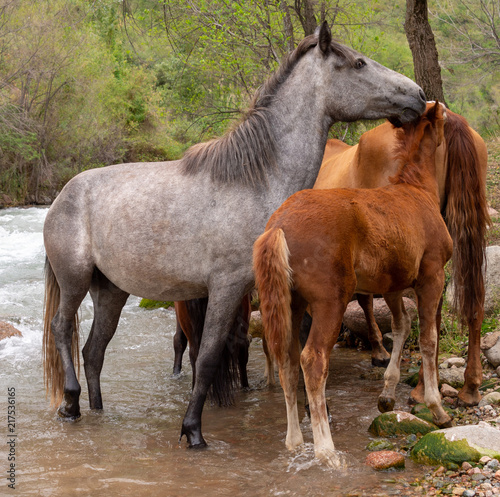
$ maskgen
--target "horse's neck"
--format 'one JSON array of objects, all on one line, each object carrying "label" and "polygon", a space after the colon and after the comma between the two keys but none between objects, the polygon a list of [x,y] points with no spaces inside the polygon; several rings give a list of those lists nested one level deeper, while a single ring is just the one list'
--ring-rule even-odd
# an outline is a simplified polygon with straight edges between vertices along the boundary
[{"label": "horse's neck", "polygon": [[411,158],[408,165],[406,167],[413,171],[413,168],[420,178],[419,184],[417,185],[419,189],[427,193],[440,210],[440,187],[436,171],[435,153],[431,154],[419,156],[418,160]]},{"label": "horse's neck", "polygon": [[293,95],[288,92],[289,98],[285,96],[276,98],[275,108],[272,109],[272,123],[277,139],[276,158],[277,166],[276,171],[271,174],[270,183],[271,189],[282,202],[292,194],[300,190],[312,188],[318,174],[321,164],[328,135],[328,131],[332,121],[326,116],[320,102],[293,99]]},{"label": "horse's neck", "polygon": [[391,124],[387,122],[366,132],[361,138],[357,146],[352,168],[357,188],[376,188],[389,184],[389,178],[397,174],[400,163],[395,159],[394,152],[396,141],[395,130]]}]

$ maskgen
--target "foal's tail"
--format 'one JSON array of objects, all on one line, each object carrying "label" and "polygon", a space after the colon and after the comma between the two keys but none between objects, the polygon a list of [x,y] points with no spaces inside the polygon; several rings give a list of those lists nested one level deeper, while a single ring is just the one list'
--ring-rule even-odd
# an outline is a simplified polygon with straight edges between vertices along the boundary
[{"label": "foal's tail", "polygon": [[289,251],[283,230],[278,228],[271,228],[260,236],[254,244],[253,253],[253,265],[256,283],[259,295],[263,327],[268,347],[277,360],[281,363],[290,345],[292,329],[291,299],[292,272],[289,262]]},{"label": "foal's tail", "polygon": [[[59,405],[62,401],[64,386],[64,373],[59,353],[56,347],[53,333],[51,331],[51,323],[57,311],[60,301],[60,288],[48,258],[46,258],[45,267],[45,284],[44,307],[44,322],[43,345],[42,353],[44,372],[44,381],[47,394],[50,394],[51,406]],[[72,353],[73,363],[77,365],[77,372],[79,376],[80,369],[78,335],[79,322],[78,317],[75,313],[73,324],[72,347]]]}]

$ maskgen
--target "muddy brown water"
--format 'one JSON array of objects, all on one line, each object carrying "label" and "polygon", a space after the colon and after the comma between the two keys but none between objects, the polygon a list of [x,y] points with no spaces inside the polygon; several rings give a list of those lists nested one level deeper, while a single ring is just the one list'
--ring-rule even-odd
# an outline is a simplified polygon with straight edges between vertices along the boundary
[{"label": "muddy brown water", "polygon": [[[349,465],[342,471],[325,468],[314,458],[310,423],[305,415],[302,424],[305,444],[293,453],[285,449],[286,417],[283,394],[279,386],[271,389],[263,385],[264,357],[260,339],[252,340],[248,367],[251,390],[237,393],[234,406],[225,409],[206,404],[203,416],[203,433],[210,447],[203,450],[187,450],[185,439],[179,442],[180,426],[191,392],[191,371],[186,353],[181,377],[172,376],[175,318],[173,310],[146,311],[138,307],[138,298],[130,298],[124,310],[116,335],[109,345],[102,374],[104,410],[98,413],[90,410],[82,368],[82,419],[77,423],[61,422],[49,406],[44,393],[41,363],[41,313],[43,297],[43,250],[38,246],[35,254],[23,254],[27,261],[14,270],[17,258],[7,261],[0,246],[0,317],[22,330],[24,337],[9,339],[0,344],[0,397],[2,442],[0,452],[1,483],[0,495],[35,496],[76,496],[81,495],[132,496],[279,496],[283,495],[334,496],[357,492],[363,495],[390,494],[395,491],[393,479],[410,481],[425,471],[408,460],[406,471],[378,473],[364,465],[367,444],[372,438],[367,429],[377,413],[377,398],[383,382],[359,378],[370,366],[369,353],[346,349],[334,349],[326,391],[333,419],[331,427],[336,448],[344,454]],[[7,432],[8,388],[15,388],[15,434]],[[15,491],[8,487],[8,457],[12,452],[8,442],[15,437]],[[82,307],[82,335],[87,337],[91,322],[91,302],[87,299]],[[397,408],[407,409],[408,386],[399,384]],[[0,244],[5,243],[11,233],[2,222],[7,214],[0,212]],[[40,232],[44,217],[35,212],[36,227]],[[303,394],[299,393],[299,412],[303,412]]]}]

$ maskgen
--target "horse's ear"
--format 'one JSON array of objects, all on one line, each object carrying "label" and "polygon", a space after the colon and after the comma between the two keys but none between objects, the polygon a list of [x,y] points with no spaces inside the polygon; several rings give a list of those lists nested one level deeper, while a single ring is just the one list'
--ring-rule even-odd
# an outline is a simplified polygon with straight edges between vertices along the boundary
[{"label": "horse's ear", "polygon": [[326,55],[330,50],[332,38],[331,32],[327,22],[325,20],[319,29],[318,41],[319,47],[322,53]]},{"label": "horse's ear", "polygon": [[437,135],[437,145],[439,146],[444,139],[444,125],[446,118],[446,110],[445,106],[436,100],[436,101],[433,107],[431,107],[427,113],[427,117],[434,125],[436,129]]}]

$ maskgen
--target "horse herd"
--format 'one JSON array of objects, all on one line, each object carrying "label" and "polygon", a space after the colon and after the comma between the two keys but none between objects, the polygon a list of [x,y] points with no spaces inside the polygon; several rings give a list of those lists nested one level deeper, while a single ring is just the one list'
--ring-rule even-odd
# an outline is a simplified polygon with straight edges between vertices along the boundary
[{"label": "horse herd", "polygon": [[[339,465],[327,420],[324,395],[329,355],[337,337],[346,304],[356,292],[368,318],[373,362],[387,363],[389,359],[373,316],[371,294],[382,292],[393,314],[393,328],[396,338],[379,401],[380,410],[393,409],[401,350],[410,326],[399,292],[412,286],[418,298],[423,364],[420,383],[411,395],[418,400],[425,400],[439,425],[446,426],[451,421],[442,408],[437,387],[436,361],[445,263],[452,256],[456,307],[469,332],[469,355],[461,401],[469,405],[478,403],[482,371],[479,356],[479,336],[484,304],[483,260],[488,219],[485,196],[486,152],[484,143],[462,118],[437,103],[427,104],[422,90],[409,79],[332,40],[326,22],[312,35],[305,38],[257,92],[243,120],[219,139],[194,146],[178,161],[119,165],[83,172],[67,183],[50,208],[45,221],[46,279],[43,350],[45,383],[61,418],[80,418],[79,350],[77,310],[89,291],[94,305],[93,325],[82,352],[91,409],[102,409],[100,378],[106,347],[114,335],[124,304],[130,294],[151,299],[187,302],[205,298],[202,310],[203,333],[199,342],[192,343],[193,389],[181,430],[191,448],[206,446],[201,429],[201,412],[210,387],[216,393],[221,371],[238,367],[244,384],[245,338],[231,365],[222,365],[227,347],[232,348],[249,311],[248,293],[257,285],[268,347],[277,360],[287,408],[287,448],[302,444],[295,399],[300,364],[309,396],[316,455],[331,466]],[[333,122],[383,118],[390,121],[365,134],[354,148],[326,138]],[[297,339],[306,308],[313,320],[302,353]],[[185,339],[177,333],[176,358],[185,347]]]}]

